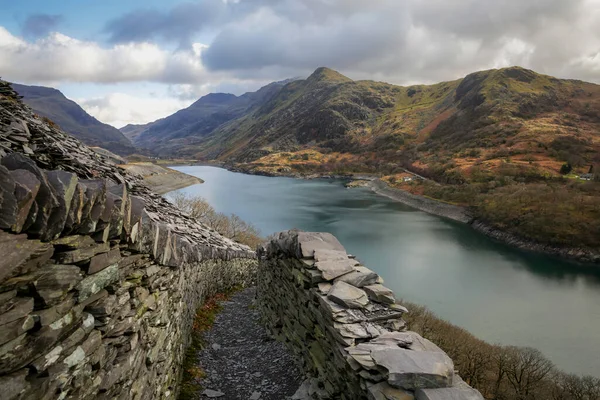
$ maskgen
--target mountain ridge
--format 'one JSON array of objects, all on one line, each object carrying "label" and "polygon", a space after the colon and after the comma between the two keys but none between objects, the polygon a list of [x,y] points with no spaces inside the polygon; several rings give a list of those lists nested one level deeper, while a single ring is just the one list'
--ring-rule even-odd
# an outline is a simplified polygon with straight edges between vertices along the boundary
[{"label": "mountain ridge", "polygon": [[588,179],[598,179],[600,168],[600,86],[592,83],[554,78],[519,66],[475,72],[457,80],[428,85],[401,86],[366,80],[354,81],[328,68],[319,68],[306,79],[289,82],[273,91],[269,97],[231,118],[196,135],[192,132],[163,148],[163,155],[224,162],[238,170],[257,174],[302,176],[315,174],[338,175],[357,173],[376,174],[392,187],[469,208],[476,219],[495,229],[531,242],[567,247],[600,248],[600,211],[596,205],[600,198],[600,184]]},{"label": "mountain ridge", "polygon": [[40,116],[47,118],[61,127],[64,131],[81,140],[88,145],[105,148],[120,155],[127,155],[133,153],[135,149],[129,140],[117,129],[107,124],[101,122],[89,114],[75,102],[69,99],[57,89],[41,86],[31,86],[13,83],[12,88],[23,97],[23,102],[29,106]]}]

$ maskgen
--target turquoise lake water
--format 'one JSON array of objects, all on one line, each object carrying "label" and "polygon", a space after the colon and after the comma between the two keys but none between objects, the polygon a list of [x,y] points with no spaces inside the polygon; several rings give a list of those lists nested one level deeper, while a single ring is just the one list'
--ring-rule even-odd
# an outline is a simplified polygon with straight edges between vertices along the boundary
[{"label": "turquoise lake water", "polygon": [[219,212],[236,214],[258,227],[263,235],[294,228],[310,231],[323,231],[333,233],[351,254],[355,255],[365,265],[380,274],[399,297],[428,306],[441,317],[468,330],[478,337],[489,342],[538,348],[559,367],[567,372],[600,376],[600,267],[581,266],[541,255],[523,252],[495,242],[464,225],[424,213],[376,194],[365,188],[346,189],[340,180],[302,180],[247,175],[207,166],[181,166],[172,168],[204,179],[206,183],[185,188],[180,191],[205,197]]}]

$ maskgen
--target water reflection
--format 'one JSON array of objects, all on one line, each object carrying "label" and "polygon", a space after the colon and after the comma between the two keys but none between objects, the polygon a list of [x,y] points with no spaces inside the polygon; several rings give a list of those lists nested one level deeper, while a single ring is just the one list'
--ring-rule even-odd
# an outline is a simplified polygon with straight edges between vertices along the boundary
[{"label": "water reflection", "polygon": [[600,341],[597,336],[600,329],[600,270],[510,248],[475,232],[467,226],[435,217],[379,196],[364,188],[346,189],[340,181],[316,180],[309,181],[242,175],[211,167],[177,167],[183,171],[200,177],[207,182],[182,190],[204,196],[218,211],[236,214],[256,225],[265,236],[278,231],[294,228],[312,231],[327,231],[337,236],[349,252],[356,255],[366,265],[378,272],[399,296],[428,306],[441,316],[491,342],[537,347],[562,368],[570,372],[589,373],[600,370]]}]

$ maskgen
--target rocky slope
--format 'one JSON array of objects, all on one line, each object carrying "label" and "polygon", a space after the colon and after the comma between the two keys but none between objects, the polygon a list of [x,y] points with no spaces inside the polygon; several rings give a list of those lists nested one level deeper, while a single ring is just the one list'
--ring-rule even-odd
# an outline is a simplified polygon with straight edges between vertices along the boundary
[{"label": "rocky slope", "polygon": [[155,193],[164,194],[179,189],[204,182],[202,179],[159,165],[147,162],[123,164],[120,167],[128,171],[129,174],[143,179],[144,183],[150,187]]},{"label": "rocky slope", "polygon": [[33,109],[35,113],[57,124],[61,129],[90,146],[96,146],[104,148],[120,155],[127,155],[134,152],[134,148],[131,143],[119,130],[92,117],[73,101],[67,98],[59,91],[52,88],[37,86],[29,86],[17,84],[11,86],[23,97],[23,101]]}]

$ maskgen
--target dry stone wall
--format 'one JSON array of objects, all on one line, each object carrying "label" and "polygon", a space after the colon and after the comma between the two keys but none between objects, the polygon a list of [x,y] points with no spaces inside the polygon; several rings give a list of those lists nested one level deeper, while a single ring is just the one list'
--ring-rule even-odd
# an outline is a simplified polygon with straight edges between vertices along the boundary
[{"label": "dry stone wall", "polygon": [[396,301],[394,293],[383,285],[382,279],[375,273],[357,262],[331,234],[288,231],[279,234],[259,251],[258,304],[262,318],[272,334],[289,344],[309,377],[293,399],[307,399],[434,400],[482,400],[483,396],[462,381],[454,369],[453,362],[439,347],[416,333],[407,330],[402,315],[408,311]]},{"label": "dry stone wall", "polygon": [[153,193],[138,180],[45,121],[41,120],[23,105],[8,85],[0,81],[0,395],[4,399],[164,399],[176,397],[184,352],[187,346],[196,308],[207,296],[234,286],[253,283],[256,271],[255,253],[251,249],[223,237],[173,208],[167,201]]}]

